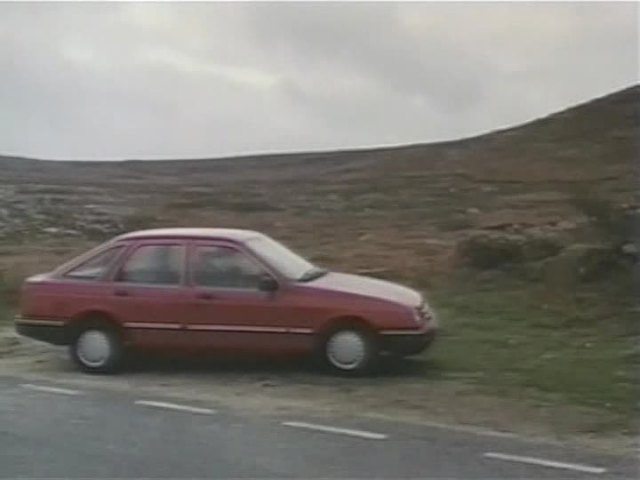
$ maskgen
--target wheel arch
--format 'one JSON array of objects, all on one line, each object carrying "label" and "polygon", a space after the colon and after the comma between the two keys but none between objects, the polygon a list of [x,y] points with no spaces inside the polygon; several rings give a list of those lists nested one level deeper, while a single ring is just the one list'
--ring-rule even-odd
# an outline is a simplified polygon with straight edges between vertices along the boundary
[{"label": "wheel arch", "polygon": [[341,315],[329,319],[322,327],[318,333],[318,338],[319,342],[323,342],[328,336],[339,328],[354,327],[365,331],[374,337],[377,338],[379,334],[371,322],[365,319],[364,317],[356,315]]},{"label": "wheel arch", "polygon": [[107,326],[114,331],[124,339],[125,337],[125,332],[120,322],[118,322],[114,315],[102,309],[88,309],[74,315],[67,324],[68,340],[71,342],[85,327],[98,325]]}]

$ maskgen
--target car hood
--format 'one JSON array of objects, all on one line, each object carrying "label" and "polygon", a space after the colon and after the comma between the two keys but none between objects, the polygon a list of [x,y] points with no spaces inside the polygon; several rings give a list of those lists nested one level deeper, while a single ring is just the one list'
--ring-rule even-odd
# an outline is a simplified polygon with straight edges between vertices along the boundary
[{"label": "car hood", "polygon": [[325,275],[308,283],[311,286],[337,292],[360,295],[400,303],[411,307],[415,307],[419,306],[422,300],[421,295],[416,291],[398,284],[368,277],[334,272],[330,272]]}]

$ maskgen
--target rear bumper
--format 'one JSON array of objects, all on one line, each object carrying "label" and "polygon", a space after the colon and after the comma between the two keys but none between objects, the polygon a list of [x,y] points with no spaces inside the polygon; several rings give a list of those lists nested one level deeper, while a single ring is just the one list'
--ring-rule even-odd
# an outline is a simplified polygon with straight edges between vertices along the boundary
[{"label": "rear bumper", "polygon": [[400,355],[415,355],[424,351],[435,339],[437,332],[435,328],[424,332],[414,333],[402,333],[382,334],[382,350]]},{"label": "rear bumper", "polygon": [[55,320],[45,320],[16,317],[14,321],[16,332],[20,335],[55,345],[66,345],[68,342],[67,330],[63,321]]}]

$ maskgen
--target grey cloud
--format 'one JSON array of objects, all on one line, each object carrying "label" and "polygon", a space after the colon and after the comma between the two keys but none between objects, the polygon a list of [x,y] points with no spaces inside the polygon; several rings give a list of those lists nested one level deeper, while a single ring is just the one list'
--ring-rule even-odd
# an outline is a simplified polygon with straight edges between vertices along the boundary
[{"label": "grey cloud", "polygon": [[457,45],[453,35],[425,35],[421,38],[404,28],[399,20],[400,4],[373,4],[327,5],[319,4],[309,6],[302,4],[291,6],[282,4],[277,6],[263,5],[252,15],[253,31],[261,45],[272,45],[274,50],[287,52],[296,64],[328,76],[336,73],[348,76],[358,75],[370,82],[377,83],[388,92],[409,97],[427,96],[432,103],[443,108],[468,108],[481,96],[485,80],[475,75],[485,65]]},{"label": "grey cloud", "polygon": [[286,151],[421,142],[460,137],[521,122],[637,82],[638,70],[638,4],[521,4],[356,3],[334,4],[248,3],[2,4],[0,11],[0,152],[53,158],[144,158],[216,156],[265,151]]}]

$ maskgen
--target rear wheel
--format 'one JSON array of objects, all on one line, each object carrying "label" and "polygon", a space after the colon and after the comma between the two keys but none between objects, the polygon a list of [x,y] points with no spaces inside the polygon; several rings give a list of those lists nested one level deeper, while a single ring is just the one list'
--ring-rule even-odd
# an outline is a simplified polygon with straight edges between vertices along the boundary
[{"label": "rear wheel", "polygon": [[333,330],[327,335],[323,347],[323,355],[325,362],[333,371],[344,374],[360,374],[369,370],[373,365],[378,355],[376,344],[373,335],[362,328],[353,326],[340,327]]},{"label": "rear wheel", "polygon": [[90,373],[111,373],[116,371],[121,367],[124,354],[124,348],[120,337],[114,329],[106,325],[93,325],[84,328],[78,332],[70,346],[70,354],[75,363],[84,371]]}]

